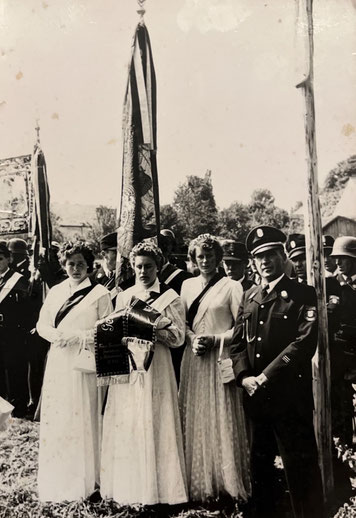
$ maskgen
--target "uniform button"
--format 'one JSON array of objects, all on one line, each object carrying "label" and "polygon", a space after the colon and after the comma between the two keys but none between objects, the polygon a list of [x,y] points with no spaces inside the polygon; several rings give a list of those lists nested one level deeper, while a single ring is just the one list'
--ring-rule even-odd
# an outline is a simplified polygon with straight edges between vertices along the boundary
[{"label": "uniform button", "polygon": [[262,325],[264,323],[261,319],[261,321],[259,321],[259,324]]},{"label": "uniform button", "polygon": [[260,307],[263,309],[264,307],[263,303]]},{"label": "uniform button", "polygon": [[297,376],[300,378],[303,376],[300,374]]},{"label": "uniform button", "polygon": [[258,337],[257,340],[258,341],[260,342],[262,339],[261,337]]},{"label": "uniform button", "polygon": [[256,354],[256,358],[260,358],[261,355],[258,353]]},{"label": "uniform button", "polygon": [[287,315],[284,315],[283,318],[286,319],[288,318]]}]

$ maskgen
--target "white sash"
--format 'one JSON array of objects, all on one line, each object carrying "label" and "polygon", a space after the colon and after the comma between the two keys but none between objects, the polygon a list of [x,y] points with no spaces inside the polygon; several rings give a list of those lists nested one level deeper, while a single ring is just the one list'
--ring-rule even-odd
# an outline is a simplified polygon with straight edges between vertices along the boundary
[{"label": "white sash", "polygon": [[163,281],[164,283],[169,284],[169,282],[170,282],[182,271],[184,270],[178,269],[174,271],[167,277],[168,278],[164,281]]},{"label": "white sash", "polygon": [[102,285],[96,285],[73,309],[71,309],[58,325],[58,328],[60,328],[64,322],[68,323],[68,320],[75,319],[77,314],[84,310],[103,295]]},{"label": "white sash", "polygon": [[225,276],[209,289],[201,300],[196,314],[192,323],[192,327],[198,326],[205,314],[211,303],[217,296],[224,287],[229,283],[229,279],[226,277]]},{"label": "white sash", "polygon": [[11,291],[17,282],[22,276],[19,272],[14,272],[12,276],[8,279],[3,287],[0,292],[0,303],[2,302]]},{"label": "white sash", "polygon": [[117,296],[118,292],[116,287],[115,287],[111,289],[110,292],[110,297],[112,301],[116,296]]},{"label": "white sash", "polygon": [[174,290],[170,288],[158,297],[155,301],[149,304],[158,311],[161,312],[172,302],[179,296]]}]

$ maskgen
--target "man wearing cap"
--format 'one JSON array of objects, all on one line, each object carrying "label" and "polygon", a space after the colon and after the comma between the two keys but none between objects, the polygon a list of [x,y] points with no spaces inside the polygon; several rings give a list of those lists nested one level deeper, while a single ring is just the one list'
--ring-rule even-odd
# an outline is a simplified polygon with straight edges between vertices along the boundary
[{"label": "man wearing cap", "polygon": [[[170,229],[162,229],[158,238],[158,243],[164,258],[164,262],[158,276],[160,282],[162,282],[174,290],[180,295],[183,281],[194,276],[190,272],[185,271],[170,263],[170,257],[175,245],[175,235]],[[180,378],[180,368],[185,346],[185,344],[177,348],[171,348],[170,350],[177,383],[179,386]]]},{"label": "man wearing cap", "polygon": [[30,272],[29,267],[30,263],[27,243],[23,239],[17,238],[13,238],[8,241],[7,246],[10,252],[11,256],[11,265],[12,269],[24,276],[26,280],[30,280]]},{"label": "man wearing cap", "polygon": [[356,382],[356,238],[351,236],[343,236],[336,239],[333,246],[331,256],[335,258],[339,273],[336,277],[340,285],[340,326],[335,335],[335,340],[338,345],[345,353],[345,362],[347,369],[345,376],[346,380],[347,392],[346,401],[344,401],[344,422],[343,439],[348,445],[352,445],[352,420],[354,415],[352,401],[353,392],[351,382]]},{"label": "man wearing cap", "polygon": [[246,269],[249,261],[247,249],[244,243],[229,239],[227,239],[222,242],[223,254],[223,265],[226,275],[233,280],[240,282],[244,291],[250,288],[254,285],[254,282],[247,277],[246,273]]},{"label": "man wearing cap", "polygon": [[28,282],[21,274],[10,268],[10,252],[6,246],[0,244],[0,395],[6,399],[15,407],[13,413],[13,417],[25,417],[29,398],[27,381],[28,371],[25,342],[26,335]]},{"label": "man wearing cap", "polygon": [[117,292],[115,277],[117,254],[117,232],[113,232],[102,237],[100,241],[100,245],[103,261],[101,268],[98,271],[95,276],[95,280],[107,288],[110,292],[112,302],[114,307],[115,307]]},{"label": "man wearing cap", "polygon": [[[330,395],[331,407],[331,415],[332,433],[333,437],[339,437],[342,442],[345,443],[345,416],[349,415],[348,408],[352,399],[349,393],[352,385],[348,386],[344,379],[346,366],[345,359],[345,355],[343,349],[335,339],[335,334],[340,327],[340,320],[341,312],[340,301],[341,291],[339,283],[333,275],[326,276],[327,269],[325,271],[326,295],[328,318],[328,335],[330,358],[330,365],[331,391]],[[293,262],[297,276],[296,281],[307,284],[306,252],[306,243],[304,234],[291,234],[288,238],[286,246],[289,255],[289,259]],[[336,449],[333,449],[333,466],[335,486],[335,495],[342,499],[343,495],[350,496],[349,492],[351,488],[347,470],[341,460],[338,458]],[[331,236],[323,236],[323,248],[325,254],[325,247],[328,247],[333,239]],[[331,250],[327,253],[331,254]]]},{"label": "man wearing cap", "polygon": [[337,274],[337,267],[335,258],[331,256],[332,251],[334,242],[334,238],[329,235],[323,235],[322,238],[324,254],[325,274],[325,278],[331,277],[335,277]]},{"label": "man wearing cap", "polygon": [[318,455],[313,425],[312,360],[317,344],[317,328],[316,295],[312,287],[292,281],[285,273],[286,256],[284,250],[286,235],[275,227],[261,226],[253,229],[246,239],[246,248],[252,255],[258,272],[262,280],[261,286],[252,287],[243,294],[230,351],[237,383],[244,388],[244,404],[246,412],[251,420],[251,475],[253,486],[252,498],[257,516],[275,516],[275,500],[273,492],[274,462],[277,446],[283,461],[294,517],[323,517],[323,504],[321,478],[318,462]]},{"label": "man wearing cap", "polygon": [[185,280],[192,277],[192,274],[179,268],[171,263],[170,259],[175,243],[175,237],[172,231],[168,229],[162,229],[158,239],[158,244],[162,251],[164,259],[164,262],[159,273],[159,278],[160,282],[163,282],[180,294],[182,285]]}]

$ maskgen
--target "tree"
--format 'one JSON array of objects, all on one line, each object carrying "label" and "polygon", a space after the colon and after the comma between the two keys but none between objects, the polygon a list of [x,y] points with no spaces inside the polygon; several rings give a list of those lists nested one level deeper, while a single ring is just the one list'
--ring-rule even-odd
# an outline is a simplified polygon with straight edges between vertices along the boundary
[{"label": "tree", "polygon": [[238,202],[234,202],[226,209],[222,209],[219,213],[219,218],[220,236],[226,238],[244,242],[247,235],[251,227],[250,222],[250,214],[247,206]]},{"label": "tree", "polygon": [[282,230],[288,230],[290,219],[288,212],[286,210],[279,208],[275,205],[275,199],[271,192],[267,189],[256,189],[252,194],[251,200],[248,207],[251,217],[251,227],[262,225],[268,225],[276,227]]},{"label": "tree", "polygon": [[321,190],[320,197],[321,210],[322,216],[326,218],[332,216],[335,208],[350,177],[351,176],[356,174],[356,155],[352,155],[348,159],[338,163],[336,167],[329,172],[325,180],[323,189]]},{"label": "tree", "polygon": [[211,171],[207,171],[204,178],[192,175],[188,176],[186,182],[180,185],[176,190],[173,205],[179,222],[182,226],[183,234],[186,241],[189,241],[194,238],[203,233],[208,233],[215,234],[218,230],[218,211],[216,205],[211,179]]},{"label": "tree", "polygon": [[177,213],[175,209],[172,205],[167,205],[160,206],[160,225],[161,229],[169,229],[173,231],[175,235],[177,243],[177,248],[180,249],[184,242],[184,230],[180,221]]},{"label": "tree", "polygon": [[52,230],[52,239],[57,242],[60,243],[62,242],[64,238],[62,232],[61,232],[59,227],[61,220],[62,219],[58,216],[52,211],[50,211],[50,215]]},{"label": "tree", "polygon": [[98,252],[100,249],[100,239],[105,235],[115,231],[116,229],[116,209],[111,208],[106,206],[101,205],[96,208],[96,222],[92,226],[91,230],[89,233],[89,239],[92,243],[95,252]]}]

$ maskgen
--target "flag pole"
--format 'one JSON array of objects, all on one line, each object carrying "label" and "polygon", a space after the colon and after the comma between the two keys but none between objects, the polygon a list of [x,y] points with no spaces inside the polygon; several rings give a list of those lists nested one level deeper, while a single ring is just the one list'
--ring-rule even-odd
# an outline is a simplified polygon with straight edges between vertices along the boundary
[{"label": "flag pole", "polygon": [[318,187],[318,177],[315,118],[314,81],[314,50],[313,27],[313,0],[306,0],[307,29],[306,38],[309,67],[308,74],[305,80],[296,86],[303,91],[306,106],[305,119],[305,131],[307,158],[307,207],[308,211],[305,223],[306,230],[307,262],[308,283],[315,287],[317,298],[318,324],[318,346],[316,354],[313,360],[313,388],[315,403],[315,417],[314,422],[319,452],[319,460],[322,476],[324,496],[324,500],[327,504],[333,490],[331,413],[330,400],[330,358],[328,342],[328,324],[326,302],[326,293],[324,267],[324,259],[322,239],[322,227]]}]

